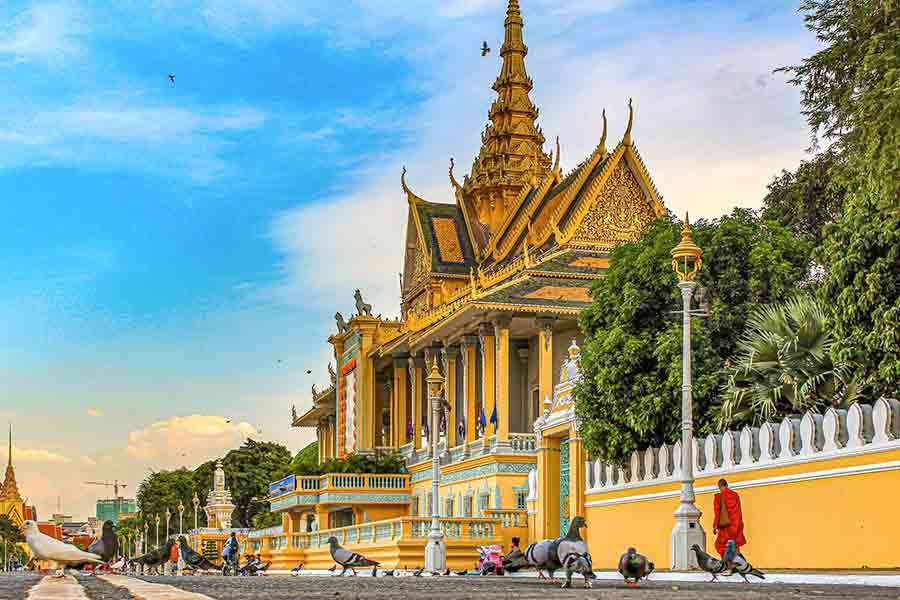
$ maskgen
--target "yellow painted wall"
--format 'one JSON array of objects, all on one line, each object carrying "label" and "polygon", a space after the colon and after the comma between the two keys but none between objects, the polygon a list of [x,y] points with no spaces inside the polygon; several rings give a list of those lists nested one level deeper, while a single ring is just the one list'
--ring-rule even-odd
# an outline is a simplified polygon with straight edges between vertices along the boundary
[{"label": "yellow painted wall", "polygon": [[[893,470],[778,483],[742,488],[740,483],[783,476],[811,474],[836,469],[900,461],[900,450],[891,450],[852,457],[827,459],[785,466],[775,466],[724,475],[741,497],[747,541],[743,552],[753,564],[761,568],[824,569],[900,568],[900,551],[894,541],[900,537],[900,521],[894,515],[896,498],[900,497],[900,471]],[[622,552],[629,546],[635,547],[662,568],[669,567],[669,535],[674,522],[673,515],[679,501],[677,496],[614,505],[586,507],[587,538],[596,568],[613,568]],[[677,481],[665,484],[644,486],[587,495],[586,503],[680,490]],[[697,493],[697,505],[703,512],[701,523],[707,535],[707,549],[712,551],[714,540],[712,532],[713,497],[715,490]],[[696,488],[714,487],[721,474],[697,479]]]}]

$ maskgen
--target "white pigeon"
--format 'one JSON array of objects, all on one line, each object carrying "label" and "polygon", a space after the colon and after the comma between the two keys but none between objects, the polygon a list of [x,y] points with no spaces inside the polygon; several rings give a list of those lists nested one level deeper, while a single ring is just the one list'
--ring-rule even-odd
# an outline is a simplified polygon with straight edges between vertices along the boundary
[{"label": "white pigeon", "polygon": [[28,520],[23,523],[22,528],[27,543],[35,558],[49,562],[52,568],[57,568],[56,576],[61,577],[65,575],[65,569],[68,565],[88,563],[100,564],[104,562],[100,556],[83,551],[73,545],[65,543],[42,533],[34,521]]}]

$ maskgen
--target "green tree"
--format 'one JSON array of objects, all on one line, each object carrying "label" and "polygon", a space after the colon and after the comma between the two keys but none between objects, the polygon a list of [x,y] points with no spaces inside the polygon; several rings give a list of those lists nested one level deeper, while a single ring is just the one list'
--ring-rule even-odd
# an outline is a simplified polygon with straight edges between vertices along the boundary
[{"label": "green tree", "polygon": [[[671,265],[671,250],[680,238],[680,226],[671,216],[650,223],[640,240],[614,249],[608,273],[593,285],[593,304],[581,313],[580,323],[586,337],[580,360],[584,377],[575,390],[576,410],[582,421],[583,439],[594,457],[622,462],[635,449],[677,440],[680,420],[682,334],[680,317],[670,312],[681,308],[681,297]],[[732,214],[710,222],[700,221],[694,227],[694,239],[704,250],[704,261],[698,284],[710,290],[711,302],[709,318],[692,320],[695,412],[700,430],[712,427],[714,416],[713,408],[721,389],[721,370],[726,359],[733,354],[753,305],[787,298],[806,278],[812,244],[775,223],[763,223],[753,212],[736,208]]]},{"label": "green tree", "polygon": [[763,200],[762,219],[773,220],[785,226],[795,234],[804,237],[818,246],[824,241],[826,228],[836,222],[841,213],[847,190],[840,181],[840,170],[845,168],[841,155],[830,149],[815,155],[810,161],[805,161],[793,172],[783,170],[768,186],[768,192]]},{"label": "green tree", "polygon": [[185,467],[177,470],[154,472],[140,483],[136,497],[137,503],[143,519],[149,524],[149,534],[150,540],[155,541],[156,526],[155,521],[156,514],[160,516],[160,540],[164,536],[165,528],[165,513],[168,508],[173,515],[170,525],[170,534],[178,532],[178,518],[176,509],[180,501],[186,508],[186,528],[193,525],[192,520],[187,520],[189,513],[193,509],[191,502],[194,493],[197,488],[197,483],[193,472]]},{"label": "green tree", "polygon": [[900,394],[900,4],[892,0],[804,0],[801,4],[807,27],[816,34],[823,48],[797,65],[783,69],[793,75],[792,83],[802,88],[804,110],[815,142],[819,137],[830,141],[846,162],[841,182],[848,188],[843,213],[823,244],[822,259],[828,272],[819,294],[836,337],[836,358],[858,364],[862,384],[867,385],[869,397]]},{"label": "green tree", "polygon": [[[236,527],[252,527],[255,513],[267,510],[264,500],[268,495],[268,487],[270,483],[284,477],[289,471],[292,457],[287,448],[279,444],[248,439],[241,447],[228,452],[223,460],[223,467],[228,485],[236,508],[233,514],[233,522]],[[196,484],[200,490],[212,489],[215,460],[200,466],[194,472]]]},{"label": "green tree", "polygon": [[748,320],[747,329],[738,344],[737,357],[725,370],[727,380],[717,424],[718,429],[733,428],[746,424],[777,420],[785,416],[830,406],[839,407],[848,405],[858,397],[851,366],[837,362],[833,358],[834,337],[825,321],[825,311],[811,295],[801,294],[781,304],[764,305],[757,308]]},{"label": "green tree", "polygon": [[313,475],[318,473],[319,461],[318,462],[319,445],[317,441],[309,444],[299,451],[297,453],[292,460],[290,466],[290,472],[296,475]]}]

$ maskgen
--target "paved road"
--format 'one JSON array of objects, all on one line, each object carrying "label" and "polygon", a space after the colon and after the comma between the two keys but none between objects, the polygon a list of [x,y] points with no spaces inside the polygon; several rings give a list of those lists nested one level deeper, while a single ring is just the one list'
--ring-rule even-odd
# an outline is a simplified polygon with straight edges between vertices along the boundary
[{"label": "paved road", "polygon": [[[674,584],[659,582],[644,583],[636,590],[627,589],[623,584],[608,582],[595,582],[592,590],[561,590],[557,586],[533,579],[460,577],[436,578],[301,577],[227,578],[213,576],[178,578],[151,577],[139,579],[97,578],[78,576],[77,581],[88,600],[207,600],[281,600],[338,598],[383,600],[399,598],[445,600],[512,598],[516,600],[583,599],[619,600],[651,597],[655,600],[787,600],[857,598],[897,600],[900,596],[899,588],[851,586],[762,584]],[[40,581],[40,577],[29,574],[0,575],[0,599],[19,600],[27,598],[27,590]]]}]

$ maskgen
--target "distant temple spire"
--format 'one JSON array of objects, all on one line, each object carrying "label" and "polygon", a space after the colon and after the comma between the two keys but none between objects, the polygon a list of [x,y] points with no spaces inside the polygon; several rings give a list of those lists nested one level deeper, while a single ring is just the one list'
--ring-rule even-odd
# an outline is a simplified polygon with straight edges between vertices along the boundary
[{"label": "distant temple spire", "polygon": [[0,500],[22,501],[18,488],[15,476],[12,459],[12,427],[10,423],[9,428],[8,462],[2,487],[0,487]]}]

